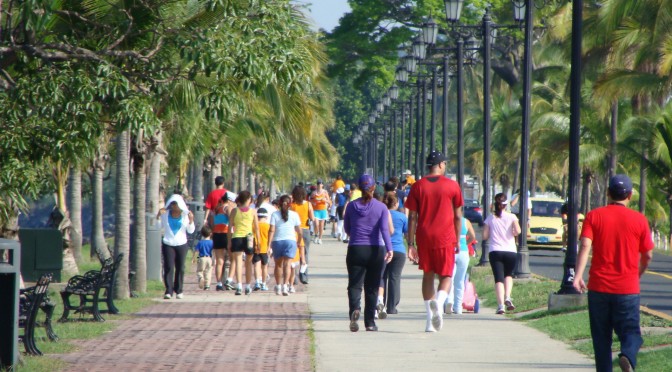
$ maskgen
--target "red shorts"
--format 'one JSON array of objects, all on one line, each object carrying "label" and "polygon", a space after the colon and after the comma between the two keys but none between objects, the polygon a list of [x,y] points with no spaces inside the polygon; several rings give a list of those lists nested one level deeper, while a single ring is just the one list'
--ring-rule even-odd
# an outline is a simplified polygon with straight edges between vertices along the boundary
[{"label": "red shorts", "polygon": [[455,248],[449,245],[437,246],[433,245],[430,243],[418,241],[419,268],[425,272],[432,272],[443,277],[447,276],[452,277],[455,263]]}]

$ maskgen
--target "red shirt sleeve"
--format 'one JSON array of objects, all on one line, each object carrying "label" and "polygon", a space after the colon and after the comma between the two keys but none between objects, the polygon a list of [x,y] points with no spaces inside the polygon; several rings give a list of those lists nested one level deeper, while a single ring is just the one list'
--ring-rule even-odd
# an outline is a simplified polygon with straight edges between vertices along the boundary
[{"label": "red shirt sleeve", "polygon": [[592,217],[593,215],[590,211],[586,216],[585,218],[582,226],[582,230],[580,236],[582,238],[584,237],[589,239],[594,240],[594,236],[592,226]]},{"label": "red shirt sleeve", "polygon": [[464,204],[462,193],[457,183],[455,183],[454,190],[455,190],[452,201],[454,208],[462,207]]}]

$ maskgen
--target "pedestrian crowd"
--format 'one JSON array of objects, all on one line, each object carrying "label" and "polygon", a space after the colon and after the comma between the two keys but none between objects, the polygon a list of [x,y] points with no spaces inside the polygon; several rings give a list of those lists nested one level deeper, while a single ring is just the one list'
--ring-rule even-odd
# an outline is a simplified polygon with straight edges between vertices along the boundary
[{"label": "pedestrian crowd", "polygon": [[[347,185],[339,174],[328,190],[320,178],[308,188],[301,183],[275,200],[265,190],[255,196],[245,190],[235,194],[225,189],[222,176],[215,179],[217,188],[207,196],[205,222],[200,231],[200,238],[193,248],[200,290],[210,290],[213,267],[217,291],[233,290],[238,295],[269,290],[269,279],[274,277],[276,295],[288,296],[295,291],[297,279],[307,285],[310,244],[320,245],[330,224],[332,238],[347,244],[345,264],[348,276],[347,294],[350,331],[357,332],[362,314],[366,331],[378,331],[376,321],[398,313],[402,273],[407,261],[423,272],[421,293],[426,309],[425,332],[437,332],[443,328],[443,314],[463,314],[470,245],[477,243],[474,228],[462,214],[463,196],[458,183],[446,177],[446,157],[438,151],[431,151],[426,160],[427,174],[417,179],[407,170],[402,181],[395,177],[382,184],[368,174],[361,175],[356,182]],[[639,329],[639,279],[650,262],[653,245],[647,220],[640,214],[625,207],[632,196],[632,183],[626,175],[615,175],[610,181],[608,191],[610,204],[587,214],[583,224],[574,285],[578,291],[588,290],[590,320],[597,370],[611,371],[612,331],[616,333],[622,345],[618,364],[625,370],[632,370],[636,364],[636,356],[642,341]],[[491,212],[484,221],[481,239],[489,241],[488,256],[493,275],[498,315],[515,310],[512,296],[514,271],[517,259],[517,237],[523,232],[516,214],[508,211],[510,202],[504,193],[495,194]],[[188,250],[187,235],[195,232],[194,218],[182,196],[171,195],[157,216],[164,230],[163,244],[165,299],[183,298],[184,267]],[[592,248],[593,253],[588,286],[582,278]],[[268,267],[272,257],[275,270],[271,276]]]}]

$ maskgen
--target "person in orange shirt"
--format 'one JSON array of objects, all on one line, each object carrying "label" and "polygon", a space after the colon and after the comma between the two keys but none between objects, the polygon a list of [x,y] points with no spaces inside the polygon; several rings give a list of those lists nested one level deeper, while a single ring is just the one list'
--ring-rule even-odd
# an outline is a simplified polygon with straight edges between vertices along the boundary
[{"label": "person in orange shirt", "polygon": [[268,277],[268,269],[269,255],[272,254],[272,249],[269,253],[268,246],[268,237],[270,226],[268,221],[269,213],[265,208],[258,208],[257,213],[259,224],[259,230],[260,240],[257,244],[252,260],[254,267],[256,282],[253,290],[256,291],[260,290],[264,291],[268,291],[268,289],[266,281]]},{"label": "person in orange shirt", "polygon": [[339,188],[345,188],[345,183],[342,179],[342,178],[341,174],[338,174],[333,182],[331,186],[331,191],[332,193],[336,193],[336,190]]},{"label": "person in orange shirt", "polygon": [[304,284],[308,284],[308,277],[307,268],[310,243],[310,222],[314,220],[314,214],[312,204],[306,201],[306,191],[304,187],[299,185],[292,190],[292,202],[290,206],[290,209],[298,214],[301,222],[300,226],[302,234],[302,240],[303,244],[300,244],[298,248],[300,253],[302,270],[299,273],[299,280]]},{"label": "person in orange shirt", "polygon": [[310,196],[310,201],[313,207],[314,216],[317,221],[315,232],[315,237],[314,242],[317,244],[322,244],[322,239],[325,223],[328,219],[328,210],[331,204],[329,193],[324,188],[323,180],[318,180],[316,189]]}]

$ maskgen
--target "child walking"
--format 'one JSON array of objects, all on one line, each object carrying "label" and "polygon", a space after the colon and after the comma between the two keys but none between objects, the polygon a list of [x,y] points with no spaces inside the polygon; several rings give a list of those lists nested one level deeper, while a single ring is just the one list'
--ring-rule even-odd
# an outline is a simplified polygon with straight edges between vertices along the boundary
[{"label": "child walking", "polygon": [[196,254],[198,255],[197,264],[197,271],[198,285],[200,289],[209,290],[210,286],[212,271],[212,253],[214,245],[211,239],[212,230],[206,225],[201,228],[201,239],[194,247],[194,259]]},{"label": "child walking", "polygon": [[268,251],[268,236],[270,225],[268,221],[269,213],[265,208],[259,208],[257,211],[257,215],[259,223],[259,230],[260,240],[256,246],[255,252],[253,256],[253,262],[256,281],[253,291],[261,290],[266,292],[268,289],[266,281],[268,277],[268,270],[269,254],[272,253]]}]

